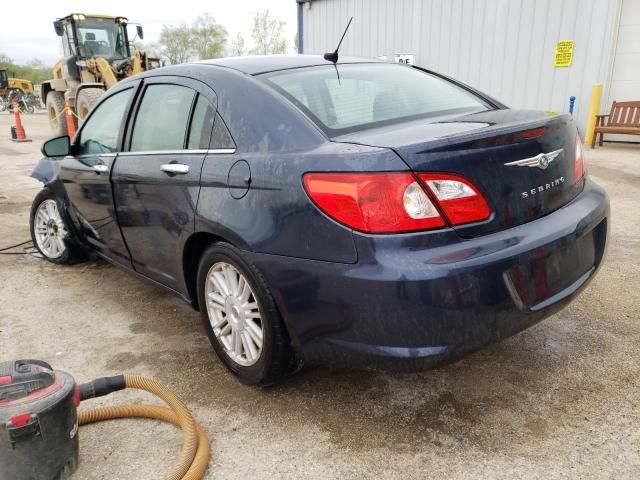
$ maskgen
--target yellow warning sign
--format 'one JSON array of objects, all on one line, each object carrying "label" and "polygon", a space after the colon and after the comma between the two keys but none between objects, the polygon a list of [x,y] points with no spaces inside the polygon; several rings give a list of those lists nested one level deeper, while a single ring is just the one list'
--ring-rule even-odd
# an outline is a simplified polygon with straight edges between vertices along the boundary
[{"label": "yellow warning sign", "polygon": [[569,67],[572,62],[572,57],[574,44],[574,40],[564,40],[562,41],[558,41],[556,45],[554,60],[554,67]]}]

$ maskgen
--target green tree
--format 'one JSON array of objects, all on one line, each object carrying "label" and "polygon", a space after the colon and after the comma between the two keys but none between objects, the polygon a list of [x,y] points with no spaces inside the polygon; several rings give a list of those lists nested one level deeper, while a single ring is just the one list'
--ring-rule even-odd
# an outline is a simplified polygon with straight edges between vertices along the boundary
[{"label": "green tree", "polygon": [[253,25],[251,33],[254,45],[251,53],[262,55],[284,53],[287,51],[287,42],[283,34],[286,24],[286,22],[272,18],[269,10],[259,10],[255,15],[253,19]]},{"label": "green tree", "polygon": [[197,17],[195,21],[190,26],[184,23],[177,26],[163,25],[158,43],[162,57],[170,64],[184,63],[196,59],[218,58],[223,54],[227,39],[227,32],[225,28],[217,23],[214,18],[207,13],[203,13]]},{"label": "green tree", "polygon": [[227,33],[226,29],[217,23],[214,18],[207,13],[203,13],[197,17],[191,28],[191,43],[194,54],[196,58],[201,60],[222,57],[227,39]]},{"label": "green tree", "polygon": [[170,64],[176,64],[188,62],[192,59],[194,54],[191,43],[192,39],[191,28],[185,24],[174,26],[163,25],[159,39],[159,43],[162,48],[162,54]]},{"label": "green tree", "polygon": [[232,40],[230,48],[230,56],[242,56],[246,54],[245,39],[242,33],[238,32],[234,40]]},{"label": "green tree", "polygon": [[0,53],[0,66],[4,67],[5,66],[9,65],[13,65],[13,59],[3,53]]},{"label": "green tree", "polygon": [[36,69],[42,69],[47,68],[45,64],[42,60],[36,58],[31,60],[27,62],[27,66]]}]

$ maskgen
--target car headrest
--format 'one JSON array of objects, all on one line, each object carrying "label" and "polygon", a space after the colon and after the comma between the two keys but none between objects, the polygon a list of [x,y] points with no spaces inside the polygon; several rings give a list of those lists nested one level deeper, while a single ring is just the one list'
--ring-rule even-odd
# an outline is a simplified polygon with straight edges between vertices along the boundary
[{"label": "car headrest", "polygon": [[85,35],[85,40],[91,41],[95,41],[95,33],[89,32],[88,31]]}]

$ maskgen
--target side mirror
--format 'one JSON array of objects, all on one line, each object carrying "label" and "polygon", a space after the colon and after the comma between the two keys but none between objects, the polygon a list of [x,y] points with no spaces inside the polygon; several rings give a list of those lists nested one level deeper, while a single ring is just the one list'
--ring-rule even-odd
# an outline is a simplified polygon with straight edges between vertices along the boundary
[{"label": "side mirror", "polygon": [[62,36],[64,32],[64,26],[62,21],[61,21],[58,20],[53,22],[55,32],[58,36]]},{"label": "side mirror", "polygon": [[136,25],[136,29],[137,35],[141,40],[144,39],[143,29],[141,25]]},{"label": "side mirror", "polygon": [[71,147],[70,140],[69,136],[65,135],[50,139],[43,143],[41,150],[42,154],[46,157],[50,158],[55,157],[63,157],[69,155],[71,152]]}]

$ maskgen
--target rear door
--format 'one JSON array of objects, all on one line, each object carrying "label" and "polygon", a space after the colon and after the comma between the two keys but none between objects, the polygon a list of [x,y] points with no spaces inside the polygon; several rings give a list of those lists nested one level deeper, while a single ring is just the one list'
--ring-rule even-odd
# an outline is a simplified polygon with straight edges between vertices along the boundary
[{"label": "rear door", "polygon": [[110,174],[120,148],[125,129],[126,115],[133,100],[138,83],[136,82],[121,90],[108,95],[91,113],[74,139],[74,155],[65,157],[62,161],[59,176],[64,184],[68,200],[70,216],[76,228],[90,245],[102,254],[130,268],[130,259],[117,223],[110,181]]},{"label": "rear door", "polygon": [[194,230],[194,218],[199,191],[200,174],[211,135],[217,99],[213,91],[201,82],[180,77],[161,76],[145,80],[140,97],[135,108],[135,117],[126,139],[127,151],[120,155],[114,168],[112,178],[118,219],[136,271],[183,294],[182,250],[184,242]]}]

